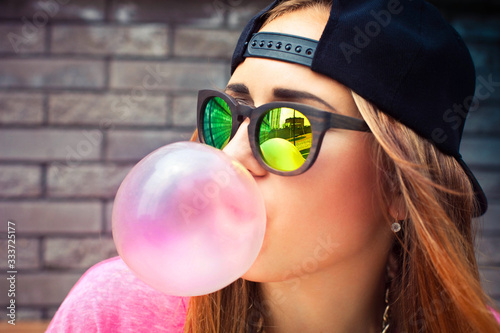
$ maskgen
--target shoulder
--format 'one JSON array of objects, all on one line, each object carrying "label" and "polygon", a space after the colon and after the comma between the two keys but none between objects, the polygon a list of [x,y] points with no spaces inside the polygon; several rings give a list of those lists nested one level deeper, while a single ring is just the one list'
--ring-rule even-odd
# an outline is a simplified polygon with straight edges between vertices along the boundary
[{"label": "shoulder", "polygon": [[75,285],[59,308],[46,332],[104,332],[108,331],[127,332],[182,332],[187,308],[188,298],[168,296],[148,286],[136,277],[119,257],[115,257],[97,264],[88,270]]}]

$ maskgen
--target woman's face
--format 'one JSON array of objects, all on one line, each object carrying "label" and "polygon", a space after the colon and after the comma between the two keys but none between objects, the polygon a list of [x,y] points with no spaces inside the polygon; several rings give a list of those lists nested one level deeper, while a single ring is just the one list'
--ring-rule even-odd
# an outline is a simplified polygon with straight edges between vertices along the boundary
[{"label": "woman's face", "polygon": [[[241,126],[236,135],[223,150],[239,161],[253,174],[265,200],[267,213],[267,228],[263,246],[257,260],[243,278],[253,281],[262,282],[283,281],[312,274],[327,273],[348,269],[355,269],[377,262],[384,266],[391,239],[390,229],[378,204],[376,182],[376,170],[372,157],[373,136],[369,133],[335,129],[327,132],[315,164],[306,172],[297,176],[285,177],[272,174],[264,170],[254,158],[248,140],[248,118]],[[361,117],[350,93],[346,87],[327,77],[316,73],[301,65],[260,58],[247,58],[235,71],[225,91],[242,103],[256,106],[275,101],[291,101],[310,105],[320,109],[353,117]],[[284,15],[272,21],[260,30],[279,32],[303,36],[318,40],[326,23],[327,14],[307,9]]]}]

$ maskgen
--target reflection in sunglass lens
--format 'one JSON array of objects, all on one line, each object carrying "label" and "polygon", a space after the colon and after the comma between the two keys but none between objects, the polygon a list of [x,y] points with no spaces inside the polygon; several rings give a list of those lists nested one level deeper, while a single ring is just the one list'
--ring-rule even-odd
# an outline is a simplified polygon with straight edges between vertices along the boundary
[{"label": "reflection in sunglass lens", "polygon": [[266,163],[273,168],[282,171],[293,171],[301,167],[307,158],[312,144],[312,134],[310,121],[299,111],[289,108],[276,108],[268,111],[263,117],[258,127],[258,135],[260,148],[262,157]]},{"label": "reflection in sunglass lens", "polygon": [[220,149],[224,148],[228,142],[231,134],[232,122],[231,112],[227,103],[221,97],[211,97],[206,103],[204,110],[202,130],[205,143],[213,147]]}]

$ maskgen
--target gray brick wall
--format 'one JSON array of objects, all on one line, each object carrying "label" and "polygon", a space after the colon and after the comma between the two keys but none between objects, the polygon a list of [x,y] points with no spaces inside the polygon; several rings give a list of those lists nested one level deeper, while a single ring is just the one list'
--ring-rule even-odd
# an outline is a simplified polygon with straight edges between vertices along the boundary
[{"label": "gray brick wall", "polygon": [[[0,224],[0,269],[6,273],[6,220],[15,221],[17,230],[18,298],[18,316],[25,319],[50,319],[72,286],[86,269],[95,263],[116,254],[111,235],[111,211],[114,194],[126,174],[137,161],[157,147],[190,137],[195,124],[196,90],[208,87],[222,88],[228,79],[230,57],[242,25],[268,1],[225,0],[186,1],[118,0],[0,0]],[[482,236],[479,242],[481,271],[487,291],[500,303],[500,82],[500,7],[488,1],[435,1],[468,43],[477,66],[481,96],[479,108],[470,115],[463,142],[463,155],[477,174],[490,199],[490,210],[481,221]],[[3,277],[0,281],[0,307],[6,303],[6,283]]]}]

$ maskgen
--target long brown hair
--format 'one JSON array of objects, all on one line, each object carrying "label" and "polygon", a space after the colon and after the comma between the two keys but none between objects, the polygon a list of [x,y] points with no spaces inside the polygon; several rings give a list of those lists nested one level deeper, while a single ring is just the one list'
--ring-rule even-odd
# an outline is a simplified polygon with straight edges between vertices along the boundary
[{"label": "long brown hair", "polygon": [[378,179],[382,202],[387,212],[391,200],[397,198],[403,201],[407,218],[404,222],[403,231],[395,242],[392,255],[397,263],[390,294],[393,327],[397,327],[397,332],[500,332],[500,328],[488,307],[491,302],[481,287],[474,249],[475,228],[472,218],[478,210],[471,184],[460,165],[453,157],[443,154],[428,141],[421,138],[413,131],[376,108],[354,92],[353,97],[361,114],[371,129],[376,139],[374,158],[379,171]]},{"label": "long brown hair", "polygon": [[[477,209],[471,185],[463,170],[455,159],[440,152],[429,142],[423,139],[410,129],[383,113],[361,97],[353,93],[353,97],[361,114],[370,127],[375,138],[373,152],[378,174],[381,203],[387,212],[392,200],[401,199],[407,215],[402,229],[395,240],[391,258],[395,264],[390,290],[391,312],[391,329],[400,333],[435,332],[500,332],[500,328],[488,307],[491,302],[480,286],[478,270],[474,252],[474,230],[472,217]],[[232,332],[237,333],[258,332],[272,323],[257,283],[240,279],[227,287],[212,294],[190,298],[184,333],[207,333]],[[292,0],[281,3],[268,14],[268,21],[291,11],[313,6],[325,9],[331,6],[330,1]]]}]

